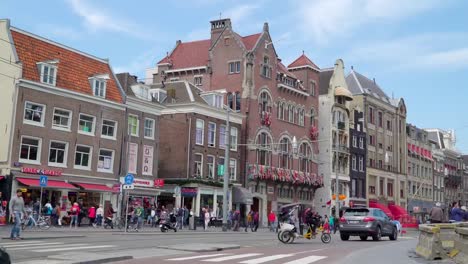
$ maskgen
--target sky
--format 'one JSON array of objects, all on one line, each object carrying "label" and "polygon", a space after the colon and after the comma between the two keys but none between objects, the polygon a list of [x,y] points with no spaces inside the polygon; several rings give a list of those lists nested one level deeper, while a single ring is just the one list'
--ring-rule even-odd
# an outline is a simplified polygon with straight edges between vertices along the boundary
[{"label": "sky", "polygon": [[174,47],[176,40],[189,41],[209,38],[210,26],[209,21],[220,18],[231,18],[234,30],[242,36],[262,32],[263,22],[268,22],[275,48],[283,62],[288,65],[303,52],[321,68],[331,67],[338,58],[343,58],[347,72],[353,65],[355,71],[374,79],[389,96],[404,98],[408,112],[408,122],[422,128],[456,129],[458,151],[468,154],[468,118],[467,112],[468,95],[468,1],[442,0],[263,0],[252,1],[232,0],[116,1],[64,0],[36,1],[0,0],[0,18],[9,18],[14,26],[102,58],[108,58],[115,72],[130,72],[143,80],[145,69],[152,67]]}]

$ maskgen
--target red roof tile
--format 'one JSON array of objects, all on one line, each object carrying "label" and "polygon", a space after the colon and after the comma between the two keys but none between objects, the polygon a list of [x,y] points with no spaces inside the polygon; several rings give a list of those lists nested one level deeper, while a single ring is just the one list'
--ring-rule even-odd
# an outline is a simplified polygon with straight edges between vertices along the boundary
[{"label": "red roof tile", "polygon": [[[211,39],[203,40],[181,43],[176,47],[169,56],[164,58],[157,63],[159,64],[168,63],[172,64],[172,69],[178,69],[205,66],[208,64],[209,56],[209,51],[211,44]],[[251,50],[253,48],[261,34],[262,33],[250,35],[249,36],[241,37],[244,44],[247,50]]]},{"label": "red roof tile", "polygon": [[320,69],[317,65],[312,62],[305,54],[302,54],[302,55],[289,65],[288,68],[298,67],[305,66],[310,66],[317,69]]},{"label": "red roof tile", "polygon": [[78,52],[46,40],[13,29],[11,31],[17,53],[23,65],[23,78],[34,81],[40,82],[40,74],[36,63],[53,60],[58,60],[58,64],[56,87],[90,95],[94,95],[90,84],[88,78],[100,74],[109,74],[110,79],[106,82],[106,99],[117,102],[122,103],[123,101],[122,95],[118,87],[108,63],[92,58],[92,56],[87,56]]},{"label": "red roof tile", "polygon": [[283,73],[293,78],[297,79],[297,77],[291,72],[289,72],[285,65],[280,61],[278,61],[278,71],[281,73]]}]

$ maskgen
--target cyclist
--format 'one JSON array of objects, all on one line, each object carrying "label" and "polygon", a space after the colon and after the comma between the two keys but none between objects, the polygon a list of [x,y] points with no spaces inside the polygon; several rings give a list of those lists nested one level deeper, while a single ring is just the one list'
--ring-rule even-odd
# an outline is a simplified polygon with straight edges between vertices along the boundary
[{"label": "cyclist", "polygon": [[113,218],[113,214],[117,213],[113,210],[112,204],[109,204],[109,206],[106,211],[105,214],[105,221],[107,225],[111,227],[112,230],[113,228],[113,224],[112,220]]}]

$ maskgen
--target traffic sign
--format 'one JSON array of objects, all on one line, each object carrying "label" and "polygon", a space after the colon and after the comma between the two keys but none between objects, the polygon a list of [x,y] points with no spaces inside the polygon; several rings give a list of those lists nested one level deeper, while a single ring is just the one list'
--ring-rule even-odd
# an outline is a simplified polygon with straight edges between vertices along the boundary
[{"label": "traffic sign", "polygon": [[134,176],[131,174],[127,174],[125,177],[125,184],[128,185],[132,185],[134,181]]},{"label": "traffic sign", "polygon": [[48,183],[48,177],[44,175],[41,175],[39,181],[41,187],[46,187]]},{"label": "traffic sign", "polygon": [[134,189],[134,184],[128,184],[130,185],[125,184],[124,186],[123,184],[123,189]]},{"label": "traffic sign", "polygon": [[180,186],[175,186],[174,190],[174,194],[176,195],[180,195],[181,191],[181,190]]}]

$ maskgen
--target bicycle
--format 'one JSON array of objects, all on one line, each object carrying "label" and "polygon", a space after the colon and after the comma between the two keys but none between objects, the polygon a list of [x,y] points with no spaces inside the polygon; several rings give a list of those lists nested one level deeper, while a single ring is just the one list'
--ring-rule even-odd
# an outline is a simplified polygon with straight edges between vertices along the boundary
[{"label": "bicycle", "polygon": [[21,226],[22,230],[25,230],[29,225],[32,229],[32,227],[37,227],[42,230],[46,230],[50,228],[50,216],[47,216],[39,215],[37,221],[33,216],[36,214],[29,214],[27,218],[26,218],[21,222]]},{"label": "bicycle", "polygon": [[[124,228],[125,224],[125,220],[120,217],[116,217],[116,218],[111,221],[110,221],[107,219],[104,220],[104,228],[107,229],[109,227],[115,227],[119,229],[120,230]],[[112,226],[111,224],[112,222]]]}]

